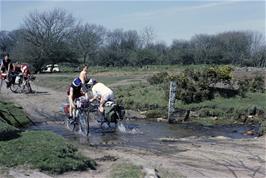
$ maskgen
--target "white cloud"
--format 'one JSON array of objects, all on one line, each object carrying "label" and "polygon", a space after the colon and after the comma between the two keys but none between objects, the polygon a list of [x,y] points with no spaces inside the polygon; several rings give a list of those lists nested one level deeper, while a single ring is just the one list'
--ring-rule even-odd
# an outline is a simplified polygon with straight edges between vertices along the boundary
[{"label": "white cloud", "polygon": [[204,4],[193,5],[189,6],[181,6],[168,8],[157,10],[141,12],[131,13],[133,14],[128,14],[127,17],[131,17],[129,16],[136,17],[146,17],[163,16],[170,16],[179,12],[183,12],[190,11],[199,10],[216,7],[218,6],[229,5],[234,3],[237,1],[227,1],[223,2],[212,2]]}]

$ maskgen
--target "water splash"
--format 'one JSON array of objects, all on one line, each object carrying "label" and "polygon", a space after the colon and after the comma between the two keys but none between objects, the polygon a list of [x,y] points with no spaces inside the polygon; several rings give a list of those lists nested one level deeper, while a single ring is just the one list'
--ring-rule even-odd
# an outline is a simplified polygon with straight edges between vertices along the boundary
[{"label": "water splash", "polygon": [[123,123],[119,123],[117,127],[117,130],[118,128],[119,132],[129,134],[142,134],[142,133],[139,129],[135,128],[132,129],[126,128],[124,124]]}]

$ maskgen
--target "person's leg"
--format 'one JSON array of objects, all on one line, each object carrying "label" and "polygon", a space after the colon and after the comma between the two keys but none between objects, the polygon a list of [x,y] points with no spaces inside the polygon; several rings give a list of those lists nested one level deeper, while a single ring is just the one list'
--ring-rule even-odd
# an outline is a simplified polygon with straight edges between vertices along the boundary
[{"label": "person's leg", "polygon": [[72,96],[72,101],[71,100],[69,95],[69,118],[73,118],[73,111],[74,109],[71,103],[73,101],[74,99]]},{"label": "person's leg", "polygon": [[104,111],[104,107],[103,107],[106,101],[103,96],[102,98],[101,96],[100,103],[99,110],[102,114]]}]

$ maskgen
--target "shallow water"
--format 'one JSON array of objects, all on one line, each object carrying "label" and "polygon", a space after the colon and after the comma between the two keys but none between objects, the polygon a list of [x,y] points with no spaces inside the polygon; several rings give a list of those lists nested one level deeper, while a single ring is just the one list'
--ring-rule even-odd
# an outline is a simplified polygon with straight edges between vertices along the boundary
[{"label": "shallow water", "polygon": [[[194,137],[205,138],[206,136],[206,141],[214,142],[216,141],[208,139],[208,138],[220,136],[228,137],[234,139],[247,138],[251,138],[257,135],[244,135],[243,133],[248,130],[258,130],[258,126],[235,125],[229,126],[204,126],[192,124],[176,124],[160,123],[151,121],[143,120],[127,120],[118,124],[118,128],[108,129],[101,129],[99,125],[95,122],[90,123],[90,132],[89,137],[85,137],[73,132],[66,128],[65,124],[44,123],[36,125],[31,127],[30,130],[49,130],[54,132],[68,139],[77,141],[82,144],[93,146],[102,146],[113,147],[111,146],[129,147],[147,149],[162,152],[177,151],[177,148],[172,149],[173,142],[177,143],[185,140],[189,142],[189,139],[180,139],[183,138]],[[170,138],[170,141],[162,141],[161,138]]]}]

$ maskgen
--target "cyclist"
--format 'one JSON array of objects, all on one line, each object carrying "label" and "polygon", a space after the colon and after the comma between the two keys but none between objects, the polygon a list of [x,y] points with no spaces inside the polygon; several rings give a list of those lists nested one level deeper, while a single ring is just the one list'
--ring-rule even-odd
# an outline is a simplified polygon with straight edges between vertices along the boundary
[{"label": "cyclist", "polygon": [[82,70],[79,75],[80,81],[81,79],[82,84],[85,84],[86,83],[88,79],[87,76],[88,70],[88,66],[86,65],[84,65]]},{"label": "cyclist", "polygon": [[9,57],[9,54],[7,53],[5,53],[3,57],[4,57],[4,58],[1,63],[0,70],[1,68],[1,72],[6,73],[4,72],[9,73],[13,68],[13,66]]},{"label": "cyclist", "polygon": [[75,106],[76,107],[74,102],[75,100],[76,99],[80,97],[85,95],[86,98],[88,98],[88,94],[87,93],[88,89],[87,89],[86,85],[83,85],[81,80],[78,76],[77,78],[75,78],[71,84],[71,85],[68,90],[67,95],[68,93],[69,107],[69,119],[73,119],[73,114],[72,116],[73,110],[74,108],[75,110]]},{"label": "cyclist", "polygon": [[[20,70],[21,72],[20,73],[22,74],[23,78],[25,81],[29,79],[31,73],[30,72],[29,65],[27,64],[21,64],[20,66]],[[28,83],[29,91],[31,93],[32,93],[32,89],[30,83]]]},{"label": "cyclist", "polygon": [[104,111],[104,104],[108,101],[114,101],[114,95],[112,90],[102,83],[98,82],[94,79],[90,79],[88,83],[92,88],[91,88],[93,96],[90,100],[90,102],[94,101],[95,99],[99,99],[100,103],[99,108],[99,110],[102,114]]},{"label": "cyclist", "polygon": [[10,87],[11,83],[10,81],[12,81],[12,76],[10,75],[12,70],[13,70],[13,66],[9,57],[9,54],[7,53],[6,52],[3,56],[4,58],[0,66],[1,73],[6,73],[7,75],[7,88]]},{"label": "cyclist", "polygon": [[75,107],[74,100],[79,97],[85,95],[87,99],[88,98],[86,85],[85,84],[87,81],[88,66],[86,65],[84,65],[81,72],[80,71],[79,77],[74,79],[71,85],[68,90],[67,95],[68,93],[69,103],[69,117],[70,119],[73,118],[72,114]]}]

